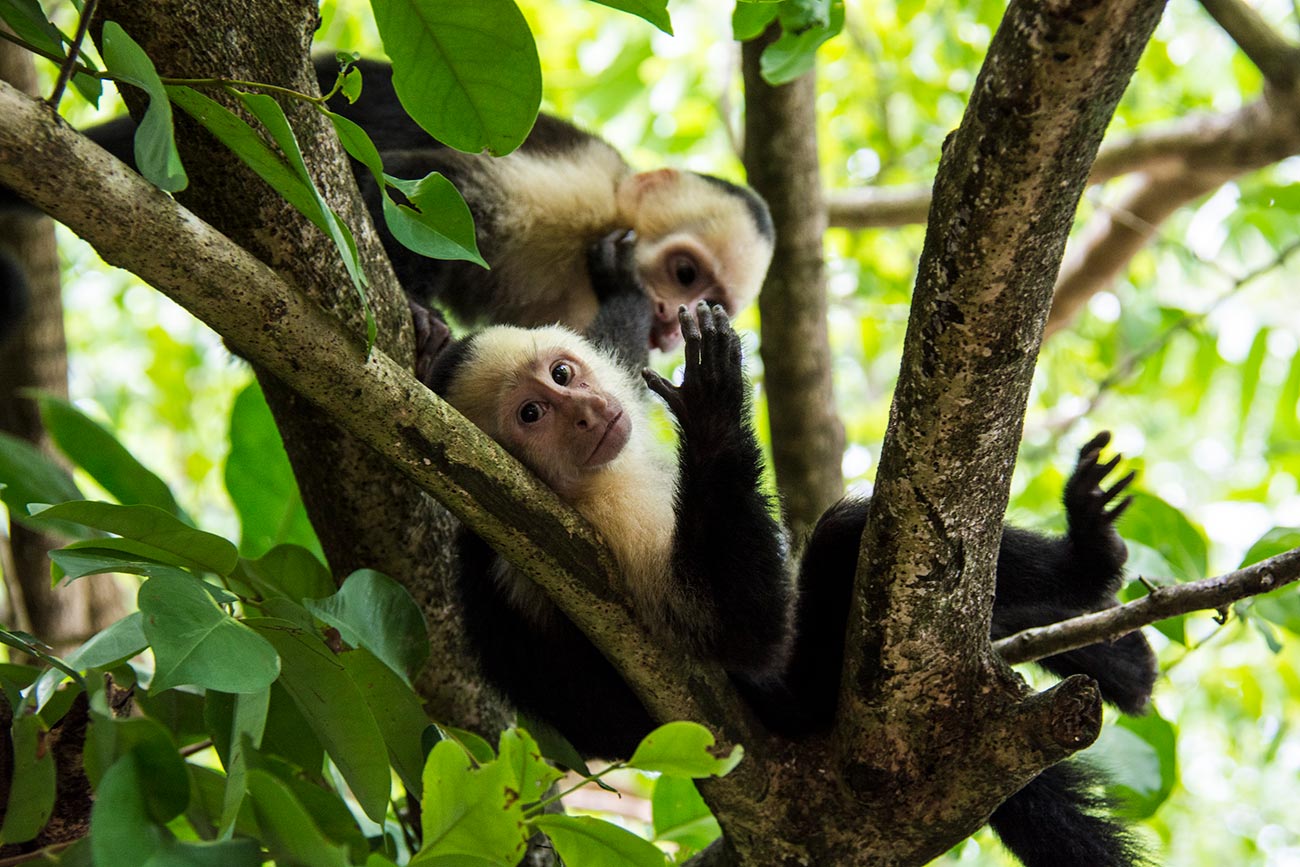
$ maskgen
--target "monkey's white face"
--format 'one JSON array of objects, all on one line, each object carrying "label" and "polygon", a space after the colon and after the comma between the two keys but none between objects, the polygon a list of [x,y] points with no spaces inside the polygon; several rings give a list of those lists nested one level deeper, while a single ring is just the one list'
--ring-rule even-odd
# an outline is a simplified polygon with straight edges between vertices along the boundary
[{"label": "monkey's white face", "polygon": [[619,399],[601,386],[594,370],[573,354],[551,351],[537,357],[501,395],[498,422],[503,444],[562,496],[575,496],[587,475],[609,464],[625,449],[632,432],[632,421]]},{"label": "monkey's white face", "polygon": [[772,242],[761,236],[742,199],[721,193],[718,187],[694,173],[661,169],[632,175],[621,184],[618,193],[620,211],[627,216],[637,237],[636,256],[638,275],[654,303],[655,317],[649,338],[650,346],[664,350],[675,348],[682,340],[677,312],[681,305],[692,307],[701,300],[720,305],[733,316],[756,298],[772,254]]}]

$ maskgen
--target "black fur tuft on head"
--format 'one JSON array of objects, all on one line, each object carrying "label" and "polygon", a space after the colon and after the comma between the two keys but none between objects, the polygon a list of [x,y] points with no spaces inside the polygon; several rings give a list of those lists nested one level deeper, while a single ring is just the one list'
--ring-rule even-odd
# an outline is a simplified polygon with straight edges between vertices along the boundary
[{"label": "black fur tuft on head", "polygon": [[462,339],[451,341],[440,353],[434,362],[425,383],[432,391],[440,396],[445,397],[453,379],[470,356],[475,336],[472,334]]},{"label": "black fur tuft on head", "polygon": [[749,210],[760,236],[769,241],[774,239],[774,227],[768,206],[764,199],[748,186],[739,185],[715,176],[704,174],[699,174],[703,179],[743,201]]}]

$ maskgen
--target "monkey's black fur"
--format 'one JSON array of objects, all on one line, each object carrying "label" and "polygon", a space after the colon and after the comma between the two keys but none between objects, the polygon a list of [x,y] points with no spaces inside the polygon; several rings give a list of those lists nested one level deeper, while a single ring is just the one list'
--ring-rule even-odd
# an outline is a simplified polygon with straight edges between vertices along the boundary
[{"label": "monkey's black fur", "polygon": [[[795,739],[828,729],[835,714],[847,616],[868,500],[846,499],[828,511],[812,535],[801,565],[796,599],[791,597],[781,536],[760,487],[760,452],[751,427],[738,337],[720,316],[687,335],[687,369],[683,385],[675,389],[646,374],[652,389],[665,398],[681,430],[671,579],[705,615],[712,640],[691,636],[690,643],[727,668],[765,725]],[[585,756],[627,757],[652,725],[651,717],[613,668],[563,614],[551,606],[541,618],[504,593],[492,574],[500,563],[483,542],[466,533],[458,578],[469,634],[488,676],[520,709],[557,727]],[[1078,464],[1065,489],[1068,531],[1058,538],[1005,527],[998,563],[992,634],[999,636],[1116,604],[1126,550],[1113,525],[1129,501],[1111,505],[1132,479],[1131,473],[1106,489],[1100,485],[1118,461],[1098,462],[1110,435],[1102,433],[1081,449]],[[1127,867],[1142,859],[1125,828],[1109,816],[1092,773],[1076,761],[1048,768],[996,811],[989,822],[1004,842],[1028,867]],[[1143,711],[1157,671],[1151,648],[1138,632],[1126,638],[1051,657],[1041,665],[1062,676],[1083,672],[1097,679],[1104,699],[1133,714]],[[794,649],[783,665],[786,615],[794,604]],[[463,355],[442,371],[444,386]]]}]

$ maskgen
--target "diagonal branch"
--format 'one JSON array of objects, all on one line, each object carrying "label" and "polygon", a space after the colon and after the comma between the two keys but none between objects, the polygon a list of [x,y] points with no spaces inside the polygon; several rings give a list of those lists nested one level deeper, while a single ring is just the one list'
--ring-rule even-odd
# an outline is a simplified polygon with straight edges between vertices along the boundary
[{"label": "diagonal branch", "polygon": [[340,321],[293,289],[272,270],[69,127],[43,104],[0,82],[0,181],[89,241],[107,261],[135,273],[222,334],[236,352],[273,373],[375,449],[541,585],[617,666],[655,715],[727,722],[726,739],[758,741],[744,726],[736,695],[719,668],[701,665],[648,639],[611,587],[612,556],[588,524],[486,436],[417,382],[408,371],[377,349],[370,356]]},{"label": "diagonal branch", "polygon": [[1287,41],[1270,26],[1249,6],[1241,0],[1201,0],[1201,5],[1255,65],[1269,84],[1281,90],[1289,90],[1294,87],[1300,74],[1300,47]]},{"label": "diagonal branch", "polygon": [[1155,622],[1200,610],[1220,609],[1246,598],[1275,590],[1300,581],[1300,547],[1231,573],[1182,584],[1156,587],[1148,596],[1123,605],[1046,626],[1029,629],[995,642],[994,647],[1009,664],[1028,662],[1096,643],[1113,640]]}]

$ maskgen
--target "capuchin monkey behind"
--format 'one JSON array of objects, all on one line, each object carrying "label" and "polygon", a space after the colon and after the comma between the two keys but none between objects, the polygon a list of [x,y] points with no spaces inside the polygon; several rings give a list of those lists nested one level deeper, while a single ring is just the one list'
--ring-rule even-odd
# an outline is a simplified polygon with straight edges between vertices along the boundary
[{"label": "capuchin monkey behind", "polygon": [[[680,388],[647,371],[644,383],[666,402],[681,432],[676,459],[660,447],[648,424],[645,389],[598,327],[585,339],[567,329],[493,327],[450,344],[428,368],[427,383],[540,477],[597,527],[615,554],[623,586],[638,617],[655,634],[725,667],[767,727],[787,737],[802,737],[830,728],[837,702],[846,620],[868,501],[849,498],[827,512],[811,538],[794,582],[788,550],[761,485],[761,452],[752,430],[739,340],[721,308],[701,305],[696,313],[679,315],[686,342],[686,371]],[[458,585],[468,630],[485,675],[521,709],[553,725],[586,756],[627,757],[655,722],[615,670],[545,594],[474,535],[465,531],[459,543]],[[1005,527],[998,563],[993,633],[1001,635],[1116,604],[1126,550],[1113,525],[1129,501],[1114,503],[1133,477],[1101,487],[1119,459],[1100,461],[1105,433],[1085,445],[1065,491],[1068,531],[1058,538]],[[1110,816],[1088,768],[1073,760],[1048,769],[995,811],[989,824],[1027,867],[1128,867],[1141,859],[1126,829]],[[1104,698],[1129,713],[1142,713],[1154,683],[1155,657],[1139,632],[1117,640],[1050,657],[1039,664],[1060,677],[1082,672],[1096,678]]]},{"label": "capuchin monkey behind", "polygon": [[[329,108],[360,124],[371,136],[390,175],[417,179],[439,170],[461,191],[474,218],[479,249],[491,271],[469,262],[429,259],[402,246],[384,225],[382,194],[368,170],[354,161],[354,174],[399,280],[410,298],[445,309],[466,324],[566,325],[582,333],[594,323],[600,304],[585,264],[590,246],[611,233],[629,230],[635,239],[635,269],[653,314],[641,339],[643,357],[650,348],[671,349],[680,343],[677,308],[704,299],[734,314],[755,300],[773,252],[773,225],[765,202],[751,189],[710,176],[668,168],[636,173],[608,143],[557,118],[541,114],[525,142],[504,158],[464,153],[442,146],[405,114],[393,88],[390,64],[362,60],[363,91],[355,105],[336,95]],[[124,117],[86,130],[86,135],[132,166],[135,123]],[[323,93],[332,88],[339,68],[334,58],[319,58],[315,64]],[[0,296],[18,295],[11,275],[0,275]],[[0,210],[22,203],[10,193],[0,190]]]}]

